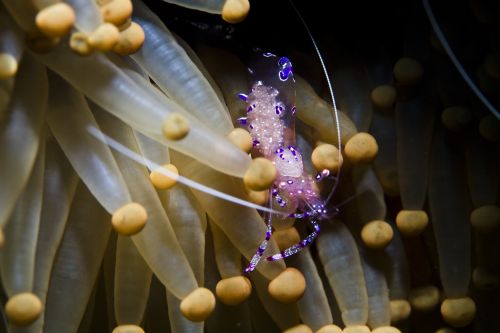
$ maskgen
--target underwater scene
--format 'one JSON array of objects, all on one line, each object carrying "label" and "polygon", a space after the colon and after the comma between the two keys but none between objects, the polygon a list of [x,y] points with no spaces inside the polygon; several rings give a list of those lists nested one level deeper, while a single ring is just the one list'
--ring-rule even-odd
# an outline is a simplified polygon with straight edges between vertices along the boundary
[{"label": "underwater scene", "polygon": [[107,333],[313,333],[500,333],[500,149],[500,3],[493,0],[415,0],[386,2],[293,0],[0,0],[0,329],[0,333]]}]

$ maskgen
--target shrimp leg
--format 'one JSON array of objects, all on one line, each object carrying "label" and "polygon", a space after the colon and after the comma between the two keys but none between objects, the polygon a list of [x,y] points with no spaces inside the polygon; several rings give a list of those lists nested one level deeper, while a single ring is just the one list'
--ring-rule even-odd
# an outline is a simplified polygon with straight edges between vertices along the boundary
[{"label": "shrimp leg", "polygon": [[[244,272],[247,273],[251,272],[255,269],[267,247],[267,246],[272,234],[272,213],[268,213],[267,222],[266,220],[267,226],[265,239],[259,246],[259,247],[254,255],[250,261],[249,265],[246,268]],[[270,208],[272,209],[272,199],[271,202]]]},{"label": "shrimp leg", "polygon": [[274,261],[288,257],[293,255],[301,251],[314,241],[314,240],[318,235],[320,231],[320,227],[315,219],[309,219],[310,223],[314,229],[314,231],[310,233],[307,237],[302,240],[294,245],[284,250],[279,253],[273,255],[266,258],[269,261]]}]

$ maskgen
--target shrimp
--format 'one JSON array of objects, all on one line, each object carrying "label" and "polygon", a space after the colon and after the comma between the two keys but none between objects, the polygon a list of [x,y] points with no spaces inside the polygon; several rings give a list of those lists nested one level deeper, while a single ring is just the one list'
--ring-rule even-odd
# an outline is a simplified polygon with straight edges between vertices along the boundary
[{"label": "shrimp", "polygon": [[[294,102],[295,98],[295,82],[291,60],[285,57],[278,57],[271,53],[263,53],[255,66],[248,71],[256,79],[248,95],[240,93],[239,97],[247,103],[246,116],[239,119],[241,124],[247,125],[253,141],[253,154],[264,157],[273,162],[277,171],[277,177],[270,190],[270,208],[276,205],[278,210],[285,212],[287,217],[307,220],[314,230],[302,240],[279,253],[266,257],[270,262],[288,257],[299,252],[313,242],[320,232],[319,220],[327,216],[326,202],[321,199],[319,191],[315,182],[329,175],[329,170],[325,169],[314,177],[304,172],[303,158],[295,142],[294,120],[296,109]],[[267,226],[265,238],[258,248],[244,272],[249,273],[255,269],[265,251],[272,234],[272,213],[268,213],[266,220]]]}]

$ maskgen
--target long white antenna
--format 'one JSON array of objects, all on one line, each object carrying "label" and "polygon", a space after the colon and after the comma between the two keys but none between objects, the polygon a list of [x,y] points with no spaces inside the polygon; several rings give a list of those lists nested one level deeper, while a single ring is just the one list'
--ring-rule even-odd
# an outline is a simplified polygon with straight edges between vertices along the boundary
[{"label": "long white antenna", "polygon": [[[324,75],[327,82],[328,87],[330,95],[332,102],[333,110],[334,110],[333,114],[336,124],[337,136],[339,155],[339,161],[343,160],[342,159],[342,152],[341,135],[340,124],[338,115],[338,111],[331,81],[324,61],[318,46],[306,22],[292,1],[293,0],[289,0],[290,5],[291,5],[304,26],[311,41],[321,64]],[[332,188],[325,202],[329,202],[337,187],[339,182],[338,181],[340,178],[341,168],[339,168],[334,186]]]},{"label": "long white antenna", "polygon": [[436,35],[450,59],[464,80],[470,88],[475,94],[489,110],[492,113],[500,120],[500,113],[495,107],[480,90],[467,73],[459,61],[454,53],[440,28],[438,23],[430,6],[428,0],[422,0],[424,8],[428,17],[432,27]]},{"label": "long white antenna", "polygon": [[113,149],[138,163],[147,167],[153,167],[154,170],[189,187],[230,202],[258,210],[287,217],[289,215],[278,211],[246,201],[237,197],[232,196],[209,187],[185,177],[172,172],[171,171],[140,155],[130,149],[112,138],[108,136],[98,129],[93,126],[89,125],[86,130],[94,137],[110,146]]}]

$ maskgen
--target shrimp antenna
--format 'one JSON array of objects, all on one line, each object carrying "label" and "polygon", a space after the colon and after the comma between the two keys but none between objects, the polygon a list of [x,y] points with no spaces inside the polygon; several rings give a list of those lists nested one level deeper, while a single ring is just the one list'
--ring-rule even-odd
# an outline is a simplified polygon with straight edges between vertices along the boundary
[{"label": "shrimp antenna", "polygon": [[98,140],[106,144],[116,151],[125,156],[144,166],[153,168],[158,172],[183,184],[191,188],[208,194],[233,203],[266,212],[276,214],[283,216],[287,216],[287,214],[262,206],[253,203],[230,195],[219,191],[209,187],[183,176],[178,175],[154,162],[137,153],[105,134],[94,126],[89,125],[86,130]]},{"label": "shrimp antenna", "polygon": [[[289,2],[298,17],[301,21],[311,41],[321,64],[324,75],[327,82],[328,87],[330,95],[332,102],[333,110],[333,114],[336,124],[338,146],[339,156],[339,161],[343,160],[342,159],[342,155],[341,132],[338,111],[335,98],[332,84],[323,57],[319,48],[306,22],[294,4],[292,0],[289,0]],[[337,175],[336,180],[325,202],[329,202],[337,187],[340,179],[341,168],[339,168]]]},{"label": "shrimp antenna", "polygon": [[450,59],[464,80],[470,88],[481,101],[496,118],[500,120],[500,113],[495,107],[480,90],[465,70],[462,65],[459,61],[451,48],[436,19],[428,0],[422,0],[423,5],[427,16],[431,24],[433,30],[444,49]]}]

